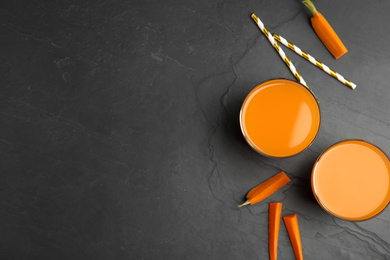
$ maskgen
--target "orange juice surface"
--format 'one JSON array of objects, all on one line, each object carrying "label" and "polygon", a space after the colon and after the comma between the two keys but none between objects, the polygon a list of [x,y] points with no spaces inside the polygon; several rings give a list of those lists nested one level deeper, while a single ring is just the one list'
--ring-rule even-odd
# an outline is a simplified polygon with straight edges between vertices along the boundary
[{"label": "orange juice surface", "polygon": [[317,101],[310,91],[300,84],[294,81],[283,79],[276,79],[260,84],[249,93],[243,104],[240,115],[240,119],[241,129],[246,140],[256,151],[262,154],[273,157],[286,157],[294,155],[300,152],[310,145],[316,136],[320,125],[320,113]]},{"label": "orange juice surface", "polygon": [[344,219],[356,221],[363,220],[373,217],[379,213],[389,204],[390,198],[390,163],[388,158],[380,149],[373,145],[363,141],[357,140],[348,140],[337,144],[331,147],[322,154],[317,161],[312,172],[312,188],[317,200],[324,209],[336,216]]}]

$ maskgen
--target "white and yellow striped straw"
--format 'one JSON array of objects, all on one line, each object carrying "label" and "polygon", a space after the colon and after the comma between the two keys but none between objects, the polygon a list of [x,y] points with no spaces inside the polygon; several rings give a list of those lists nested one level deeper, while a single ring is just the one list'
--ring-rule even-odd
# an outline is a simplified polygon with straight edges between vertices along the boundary
[{"label": "white and yellow striped straw", "polygon": [[303,85],[309,89],[310,89],[307,85],[305,81],[297,71],[295,67],[285,54],[283,50],[280,47],[277,42],[274,38],[265,27],[261,20],[255,15],[257,14],[252,14],[251,16],[252,18],[256,23],[260,29],[265,35],[268,39],[271,44],[276,50],[279,54],[282,59],[286,64],[292,73],[299,82]]},{"label": "white and yellow striped straw", "polygon": [[288,41],[284,38],[277,34],[274,34],[274,38],[281,43],[292,50],[299,55],[309,61],[314,65],[318,67],[341,82],[351,88],[354,89],[356,88],[356,84],[353,83],[338,73],[331,69],[327,66],[313,57],[307,53],[301,50],[300,48]]}]

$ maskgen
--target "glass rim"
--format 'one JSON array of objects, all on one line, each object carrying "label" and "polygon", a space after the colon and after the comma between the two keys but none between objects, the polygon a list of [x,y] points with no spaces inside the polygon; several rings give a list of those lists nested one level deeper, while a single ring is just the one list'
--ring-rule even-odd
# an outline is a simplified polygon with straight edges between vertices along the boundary
[{"label": "glass rim", "polygon": [[[390,204],[390,199],[387,203],[379,212],[369,217],[361,219],[349,219],[341,217],[337,215],[328,209],[322,202],[317,194],[314,182],[316,168],[320,160],[329,150],[338,145],[342,143],[346,143],[352,141],[357,141],[365,143],[371,145],[383,153],[383,154],[386,158],[388,162],[389,167],[390,165],[390,159],[388,155],[380,148],[376,145],[368,141],[362,139],[354,138],[350,138],[352,139],[347,139],[341,140],[327,147],[317,158],[313,166],[311,174],[311,186],[313,194],[316,200],[321,207],[322,208],[329,214],[339,219],[340,219],[353,222],[357,222],[366,221],[378,216],[382,213],[388,208]],[[389,174],[390,176],[390,171]],[[390,186],[389,189],[390,191]]]},{"label": "glass rim", "polygon": [[[252,89],[249,92],[246,96],[241,106],[240,112],[239,116],[240,128],[245,140],[250,146],[253,150],[254,150],[259,154],[269,158],[288,158],[293,157],[303,152],[309,148],[313,143],[316,139],[320,131],[321,127],[321,110],[318,99],[317,98],[313,92],[306,86],[305,86],[299,82],[290,79],[284,78],[272,78],[274,79],[269,79],[262,82],[258,84]],[[305,148],[298,152],[290,155],[284,156],[275,156],[267,154],[261,151],[254,146],[249,140],[244,131],[243,126],[242,118],[244,105],[245,105],[247,100],[251,95],[251,94],[259,88],[264,84],[270,82],[274,81],[276,80],[280,80],[289,81],[297,84],[302,86],[305,90],[309,92],[314,99],[316,103],[318,109],[319,117],[319,121],[318,128],[315,135],[313,139]]]}]

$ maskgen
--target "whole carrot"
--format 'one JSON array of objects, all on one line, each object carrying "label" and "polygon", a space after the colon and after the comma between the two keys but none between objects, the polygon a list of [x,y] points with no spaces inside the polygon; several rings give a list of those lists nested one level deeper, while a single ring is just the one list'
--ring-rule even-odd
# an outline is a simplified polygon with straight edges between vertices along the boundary
[{"label": "whole carrot", "polygon": [[279,189],[289,182],[290,180],[286,174],[282,171],[281,172],[268,179],[262,183],[250,190],[246,196],[247,200],[247,201],[237,207],[241,207],[247,205],[252,205],[261,201],[268,197],[274,193]]},{"label": "whole carrot", "polygon": [[297,215],[294,214],[283,217],[284,222],[287,229],[288,233],[293,249],[295,256],[297,260],[303,260],[302,248],[300,234],[299,229]]},{"label": "whole carrot", "polygon": [[343,55],[348,52],[348,51],[336,33],[321,13],[317,11],[313,3],[309,0],[304,0],[302,3],[311,11],[313,15],[311,18],[311,23],[314,30],[327,49],[331,52],[335,59],[337,59]]},{"label": "whole carrot", "polygon": [[276,202],[274,203],[270,203],[269,206],[269,252],[270,260],[276,260],[277,258],[277,252],[278,238],[280,223],[282,207],[282,203]]}]

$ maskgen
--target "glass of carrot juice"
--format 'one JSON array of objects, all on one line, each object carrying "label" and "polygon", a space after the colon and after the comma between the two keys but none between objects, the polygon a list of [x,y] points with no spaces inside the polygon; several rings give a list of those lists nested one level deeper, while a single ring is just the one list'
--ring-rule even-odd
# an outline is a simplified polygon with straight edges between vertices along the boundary
[{"label": "glass of carrot juice", "polygon": [[390,201],[390,163],[389,159],[384,152],[374,145],[362,140],[346,140],[335,144],[326,150],[319,156],[312,169],[311,182],[313,192],[316,199],[323,209],[332,215],[345,220],[358,221],[366,220],[376,216],[388,206]]},{"label": "glass of carrot juice", "polygon": [[314,140],[317,135],[320,124],[320,110],[317,100],[312,92],[306,87],[295,81],[284,79],[275,79],[265,82],[255,87],[247,96],[243,103],[240,113],[240,124],[241,130],[246,141],[256,152],[265,156],[277,158],[293,156],[307,148]]}]

